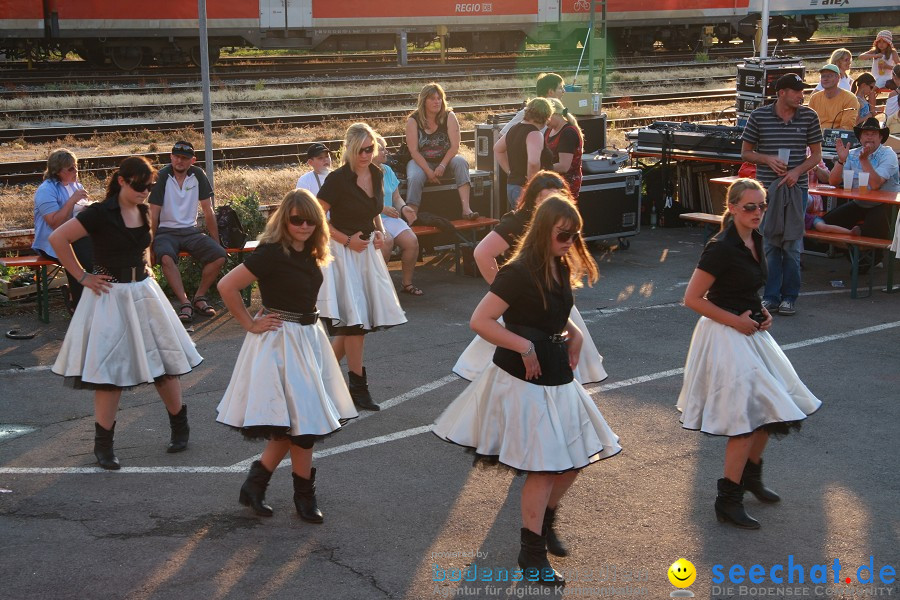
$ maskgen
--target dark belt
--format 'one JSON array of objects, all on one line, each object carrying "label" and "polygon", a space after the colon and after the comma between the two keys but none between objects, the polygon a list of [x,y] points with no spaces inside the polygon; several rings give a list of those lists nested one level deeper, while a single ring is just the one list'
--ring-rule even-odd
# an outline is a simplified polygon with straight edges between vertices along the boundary
[{"label": "dark belt", "polygon": [[750,318],[760,324],[764,322],[765,318],[760,309],[755,311],[752,309],[747,309],[740,311],[727,307],[720,306],[718,307],[733,314],[740,316],[747,310],[751,310]]},{"label": "dark belt", "polygon": [[108,268],[101,265],[94,265],[93,273],[97,275],[103,275],[112,278],[108,281],[112,283],[123,283],[140,282],[152,275],[146,265],[113,269]]},{"label": "dark belt", "polygon": [[511,323],[505,323],[506,329],[533,342],[543,342],[548,341],[555,344],[562,344],[568,341],[568,333],[566,332],[551,334],[537,328]]},{"label": "dark belt", "polygon": [[299,313],[275,309],[264,308],[265,314],[271,314],[276,316],[282,320],[300,324],[303,325],[312,325],[316,323],[319,317],[319,312],[317,311],[310,313]]}]

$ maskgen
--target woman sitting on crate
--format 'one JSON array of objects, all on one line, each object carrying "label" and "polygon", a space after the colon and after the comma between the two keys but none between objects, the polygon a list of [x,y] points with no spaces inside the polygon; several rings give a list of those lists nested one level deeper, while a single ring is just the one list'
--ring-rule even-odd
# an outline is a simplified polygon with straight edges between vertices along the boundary
[{"label": "woman sitting on crate", "polygon": [[[43,177],[44,181],[36,190],[34,198],[34,227],[35,233],[32,249],[46,259],[59,262],[49,242],[49,236],[57,228],[74,216],[76,204],[90,197],[87,192],[78,181],[77,157],[69,149],[57,149],[50,154]],[[88,271],[93,270],[93,254],[90,239],[86,237],[73,243],[74,252],[80,264]],[[73,313],[82,295],[83,287],[67,269],[68,290],[64,297],[69,313]]]},{"label": "woman sitting on crate", "polygon": [[459,194],[463,219],[476,220],[480,215],[470,209],[470,183],[468,162],[458,154],[460,143],[460,125],[451,108],[447,106],[445,90],[437,83],[429,83],[420,92],[416,111],[409,115],[406,126],[406,141],[411,157],[407,165],[407,184],[406,201],[412,212],[406,210],[404,216],[410,225],[414,223],[422,202],[422,193],[426,182],[438,184],[448,169],[452,171]]},{"label": "woman sitting on crate", "polygon": [[[534,212],[546,198],[554,194],[572,199],[566,182],[559,174],[549,171],[540,171],[526,184],[518,208],[503,216],[500,223],[474,249],[474,258],[482,275],[489,284],[493,283],[499,271],[497,259],[511,249],[514,250],[530,225]],[[578,364],[574,371],[574,378],[582,384],[600,382],[608,376],[603,367],[602,359],[578,310],[573,306],[569,317],[580,330],[583,336],[583,342]],[[496,347],[477,335],[459,358],[452,372],[469,381],[474,381],[490,362]]]},{"label": "woman sitting on crate", "polygon": [[523,188],[528,180],[542,169],[551,169],[551,153],[546,149],[541,131],[545,126],[553,113],[553,108],[546,98],[534,98],[527,103],[523,120],[511,128],[507,134],[499,139],[493,147],[497,163],[508,175],[506,190],[510,210],[515,210]]},{"label": "woman sitting on crate", "polygon": [[576,119],[568,110],[558,98],[548,98],[553,110],[544,134],[544,142],[546,147],[552,154],[552,167],[554,171],[563,174],[573,197],[577,202],[582,180],[582,155],[584,144],[583,135]]}]

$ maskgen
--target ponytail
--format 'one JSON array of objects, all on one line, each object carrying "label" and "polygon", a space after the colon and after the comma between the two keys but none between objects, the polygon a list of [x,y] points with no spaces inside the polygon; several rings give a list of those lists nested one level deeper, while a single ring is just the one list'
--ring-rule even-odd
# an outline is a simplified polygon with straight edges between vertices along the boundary
[{"label": "ponytail", "polygon": [[754,189],[759,190],[765,196],[765,189],[757,180],[749,178],[739,178],[732,183],[727,190],[725,210],[722,215],[722,223],[720,231],[726,230],[733,222],[733,214],[730,210],[730,206],[737,205],[744,193],[749,190]]},{"label": "ponytail", "polygon": [[106,195],[107,199],[118,196],[121,191],[122,187],[118,180],[120,176],[127,182],[146,183],[150,181],[155,174],[156,171],[146,158],[139,156],[132,156],[123,160],[120,164],[118,169],[112,174],[108,183]]}]

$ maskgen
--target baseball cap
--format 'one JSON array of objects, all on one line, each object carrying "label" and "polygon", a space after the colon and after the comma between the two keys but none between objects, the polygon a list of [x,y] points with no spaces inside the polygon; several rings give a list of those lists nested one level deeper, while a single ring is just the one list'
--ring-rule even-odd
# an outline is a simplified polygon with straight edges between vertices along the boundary
[{"label": "baseball cap", "polygon": [[171,154],[189,157],[195,157],[194,146],[189,142],[181,140],[175,143],[172,149]]},{"label": "baseball cap", "polygon": [[805,83],[801,77],[795,73],[790,73],[785,75],[784,75],[777,80],[775,88],[776,92],[783,89],[791,89],[797,91],[801,91],[805,89]]},{"label": "baseball cap", "polygon": [[310,145],[307,150],[306,155],[308,160],[319,156],[324,153],[330,152],[329,148],[323,144],[318,142]]},{"label": "baseball cap", "polygon": [[840,71],[838,67],[836,65],[832,64],[827,64],[822,67],[819,70],[820,73],[827,71],[840,75]]}]

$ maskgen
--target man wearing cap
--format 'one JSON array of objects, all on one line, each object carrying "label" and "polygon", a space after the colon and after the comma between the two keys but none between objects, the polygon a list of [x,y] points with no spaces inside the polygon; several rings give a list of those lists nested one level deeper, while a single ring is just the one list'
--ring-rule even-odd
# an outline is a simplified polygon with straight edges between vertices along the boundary
[{"label": "man wearing cap", "polygon": [[[219,242],[217,223],[212,206],[212,188],[203,170],[193,165],[196,159],[192,144],[179,140],[173,147],[170,157],[171,164],[159,170],[158,180],[149,197],[154,260],[161,265],[163,273],[180,303],[178,314],[182,323],[191,323],[195,309],[208,317],[217,313],[209,303],[205,295],[214,282],[226,261],[227,253]],[[179,255],[181,251],[186,251],[203,265],[200,282],[192,300],[188,300],[178,267]],[[205,222],[209,235],[203,234],[197,227],[198,205],[202,208]]]},{"label": "man wearing cap", "polygon": [[[820,162],[822,134],[818,117],[814,111],[803,105],[805,83],[799,75],[791,73],[780,77],[775,86],[777,99],[775,103],[760,107],[751,112],[742,135],[742,160],[757,164],[757,178],[766,190],[777,178],[779,187],[786,185],[797,189],[801,195],[804,214],[808,195],[808,171]],[[802,249],[802,238],[795,240],[786,240],[777,245],[764,238],[764,243],[768,272],[763,301],[764,305],[770,313],[793,315],[801,284],[800,254]],[[778,158],[779,150],[790,152],[786,162]]]},{"label": "man wearing cap", "polygon": [[330,151],[324,144],[316,142],[309,146],[306,153],[307,163],[311,170],[300,177],[297,182],[296,188],[309,190],[314,196],[317,195],[322,184],[330,172],[332,163]]},{"label": "man wearing cap", "polygon": [[[884,144],[888,138],[889,132],[875,117],[870,117],[853,130],[861,145],[849,151],[839,138],[836,144],[837,159],[829,176],[829,183],[833,185],[842,185],[844,169],[853,171],[854,182],[852,187],[858,187],[858,173],[866,171],[869,175],[868,189],[892,192],[900,192],[900,172],[898,172],[898,158],[896,152]],[[830,211],[823,217],[826,223],[844,226],[848,228],[852,227],[862,219],[862,235],[884,239],[890,239],[890,225],[891,209],[890,204],[852,200]],[[881,260],[881,251],[876,251],[875,264]]]},{"label": "man wearing cap", "polygon": [[851,130],[859,118],[859,101],[855,94],[839,87],[841,73],[837,65],[827,64],[820,69],[820,82],[823,90],[812,94],[809,101],[809,106],[817,113],[822,129],[836,129]]}]

